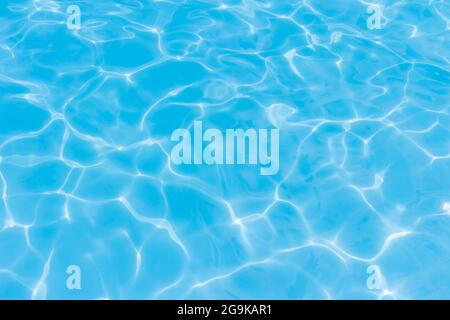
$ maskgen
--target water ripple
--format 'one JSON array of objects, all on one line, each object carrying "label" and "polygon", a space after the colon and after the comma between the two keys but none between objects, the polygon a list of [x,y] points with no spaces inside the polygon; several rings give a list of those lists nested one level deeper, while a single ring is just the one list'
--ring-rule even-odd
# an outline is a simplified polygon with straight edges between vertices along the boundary
[{"label": "water ripple", "polygon": [[[72,1],[22,0],[0,3],[0,237],[0,298],[41,299],[153,299],[157,298],[302,299],[450,298],[449,258],[450,254],[450,129],[449,1],[378,1],[384,7],[381,29],[367,29],[369,2],[352,0],[337,1],[313,0],[292,1],[246,0]],[[194,120],[202,120],[205,125],[221,129],[243,127],[280,128],[280,172],[274,176],[261,176],[253,166],[176,166],[169,161],[171,131],[192,125]],[[72,264],[81,267],[81,290],[68,290],[66,269]],[[81,29],[69,29],[66,24],[70,4],[81,8]],[[371,266],[380,271],[383,286],[373,289],[367,283]]]}]

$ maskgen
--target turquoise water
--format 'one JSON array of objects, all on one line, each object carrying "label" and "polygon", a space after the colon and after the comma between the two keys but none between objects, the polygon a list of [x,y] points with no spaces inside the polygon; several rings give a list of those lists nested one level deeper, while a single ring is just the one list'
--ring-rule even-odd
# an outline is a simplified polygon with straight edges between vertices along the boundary
[{"label": "turquoise water", "polygon": [[[401,299],[450,298],[450,38],[449,29],[450,3],[446,1],[379,1],[384,12],[379,29],[368,28],[368,2],[352,0],[287,0],[83,1],[7,0],[0,3],[0,278],[0,299]],[[262,176],[255,165],[174,165],[169,158],[173,143],[169,137],[176,128],[189,128],[196,119],[209,128],[278,128],[280,133],[279,171],[273,176]],[[80,29],[69,28],[67,7],[78,4],[81,14]],[[78,268],[79,287],[69,287],[70,265]]]}]

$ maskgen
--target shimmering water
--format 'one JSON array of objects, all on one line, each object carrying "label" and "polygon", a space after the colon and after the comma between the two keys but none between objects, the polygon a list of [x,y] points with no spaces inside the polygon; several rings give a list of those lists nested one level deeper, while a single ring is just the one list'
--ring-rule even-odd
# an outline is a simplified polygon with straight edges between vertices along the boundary
[{"label": "shimmering water", "polygon": [[[0,298],[41,299],[161,299],[174,298],[305,299],[450,298],[450,66],[449,1],[379,1],[384,7],[381,29],[368,29],[368,2],[352,0],[259,0],[83,1],[7,0],[0,3],[0,271]],[[190,127],[195,119],[212,128],[278,128],[280,132],[280,171],[274,176],[261,176],[256,166],[175,166],[168,157],[172,146],[170,136],[174,129]],[[68,29],[66,9],[75,3],[81,10],[81,29]],[[69,290],[67,268],[76,265],[81,273],[81,289]]]}]

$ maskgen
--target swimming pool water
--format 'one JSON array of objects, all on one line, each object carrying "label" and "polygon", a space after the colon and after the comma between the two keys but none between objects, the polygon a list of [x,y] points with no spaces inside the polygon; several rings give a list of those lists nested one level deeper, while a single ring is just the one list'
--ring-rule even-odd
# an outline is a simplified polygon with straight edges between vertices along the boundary
[{"label": "swimming pool water", "polygon": [[[129,0],[87,1],[9,0],[0,2],[0,299],[441,299],[450,299],[450,37],[449,30],[450,2],[445,0],[378,1],[332,0]],[[255,165],[174,165],[170,158],[173,130],[191,127],[194,121],[201,121],[205,127],[223,130],[230,128],[279,129],[279,171],[274,175],[263,176]],[[376,3],[382,8],[381,25],[371,28],[369,6]],[[73,28],[71,12],[67,8],[77,5],[81,16],[79,28]],[[79,287],[72,282],[74,272],[79,276]]]}]

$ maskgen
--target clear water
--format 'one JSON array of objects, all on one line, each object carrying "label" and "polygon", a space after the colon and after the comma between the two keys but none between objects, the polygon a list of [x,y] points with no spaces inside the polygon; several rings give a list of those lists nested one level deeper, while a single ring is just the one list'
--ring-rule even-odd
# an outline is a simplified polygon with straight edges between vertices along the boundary
[{"label": "clear water", "polygon": [[[261,0],[81,1],[7,0],[0,3],[0,272],[0,298],[46,299],[217,299],[375,299],[450,298],[450,42],[449,27],[450,5],[449,1],[379,1],[384,7],[381,29],[368,29],[368,2],[352,0]],[[261,176],[255,166],[174,166],[168,158],[172,145],[169,138],[172,130],[190,126],[194,120],[202,120],[205,126],[217,128],[280,128],[280,170],[275,176]],[[68,5],[77,4],[81,10],[81,30],[71,30],[66,25]],[[73,264],[80,268],[81,289],[69,290],[67,268]]]}]

